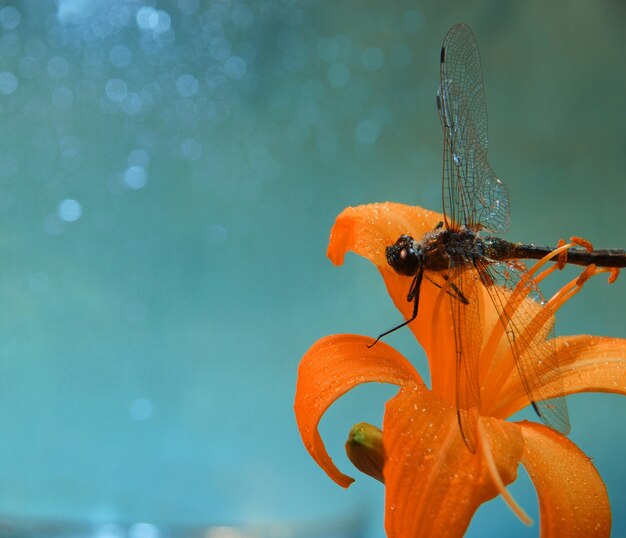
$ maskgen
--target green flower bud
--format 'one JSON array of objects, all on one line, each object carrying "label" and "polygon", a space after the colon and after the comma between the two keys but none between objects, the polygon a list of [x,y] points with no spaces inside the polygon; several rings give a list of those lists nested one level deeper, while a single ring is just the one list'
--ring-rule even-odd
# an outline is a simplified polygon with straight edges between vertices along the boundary
[{"label": "green flower bud", "polygon": [[384,483],[383,470],[385,459],[385,454],[383,445],[382,430],[372,425],[363,422],[354,425],[350,431],[348,440],[345,445],[346,452],[348,457],[355,467],[364,473]]}]

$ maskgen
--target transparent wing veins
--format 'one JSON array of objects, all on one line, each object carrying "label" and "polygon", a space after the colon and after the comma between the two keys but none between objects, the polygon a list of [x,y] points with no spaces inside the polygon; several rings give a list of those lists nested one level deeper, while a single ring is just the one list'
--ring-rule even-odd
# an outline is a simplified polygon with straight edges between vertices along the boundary
[{"label": "transparent wing veins", "polygon": [[440,83],[437,102],[444,135],[442,196],[447,228],[458,229],[463,225],[475,229],[483,228],[495,233],[505,232],[508,227],[509,220],[508,188],[495,174],[487,160],[488,135],[486,106],[480,57],[477,44],[468,25],[458,24],[449,31],[444,40],[441,56]]}]

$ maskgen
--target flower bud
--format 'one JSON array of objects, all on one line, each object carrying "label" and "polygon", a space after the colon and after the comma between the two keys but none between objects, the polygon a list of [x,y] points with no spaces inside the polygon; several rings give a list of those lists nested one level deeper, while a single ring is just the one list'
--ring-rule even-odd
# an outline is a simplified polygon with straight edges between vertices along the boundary
[{"label": "flower bud", "polygon": [[355,467],[364,473],[384,483],[383,470],[385,459],[382,434],[382,430],[372,425],[363,422],[354,425],[350,431],[348,440],[345,445],[346,452],[348,457]]}]

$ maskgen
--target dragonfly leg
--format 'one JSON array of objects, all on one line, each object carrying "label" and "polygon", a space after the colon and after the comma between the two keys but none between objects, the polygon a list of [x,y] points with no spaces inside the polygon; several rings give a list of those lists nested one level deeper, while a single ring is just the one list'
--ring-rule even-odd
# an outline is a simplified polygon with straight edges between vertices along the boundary
[{"label": "dragonfly leg", "polygon": [[380,334],[375,341],[367,346],[369,348],[373,347],[381,338],[409,324],[418,316],[419,294],[424,271],[421,265],[412,283],[407,297],[407,301],[413,301],[413,310],[412,315],[409,319],[387,331]]},{"label": "dragonfly leg", "polygon": [[456,295],[452,295],[452,293],[448,292],[451,296],[459,300],[464,304],[469,304],[469,300],[468,300],[457,286],[453,283],[450,283],[450,288],[454,291]]},{"label": "dragonfly leg", "polygon": [[[449,288],[452,288],[446,290],[446,293],[456,299],[461,301],[464,304],[469,304],[468,300],[459,289],[456,285],[450,284]],[[438,288],[442,289],[442,285],[436,282],[431,278],[426,275],[423,275],[426,279]],[[448,279],[448,275],[442,277],[447,281]]]}]

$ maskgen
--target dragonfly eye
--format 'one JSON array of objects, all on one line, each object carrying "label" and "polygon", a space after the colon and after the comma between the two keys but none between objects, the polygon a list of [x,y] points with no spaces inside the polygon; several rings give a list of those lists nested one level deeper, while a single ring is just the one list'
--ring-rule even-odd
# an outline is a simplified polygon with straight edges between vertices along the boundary
[{"label": "dragonfly eye", "polygon": [[386,258],[389,265],[398,273],[405,276],[412,276],[416,274],[421,263],[421,255],[418,253],[419,247],[416,251],[414,239],[407,235],[403,235],[397,240],[395,244],[386,248]]}]

